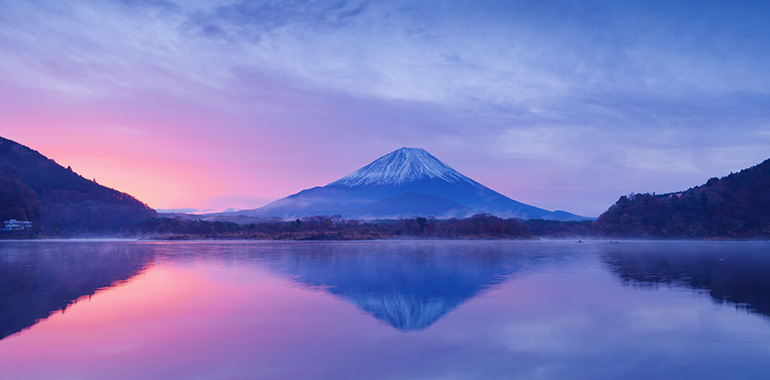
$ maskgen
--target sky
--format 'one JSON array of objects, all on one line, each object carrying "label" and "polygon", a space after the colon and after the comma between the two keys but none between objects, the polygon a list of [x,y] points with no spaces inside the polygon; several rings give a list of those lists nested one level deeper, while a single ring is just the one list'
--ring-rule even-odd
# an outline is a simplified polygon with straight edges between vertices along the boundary
[{"label": "sky", "polygon": [[200,212],[255,208],[307,188],[329,184],[399,147],[420,147],[467,176],[515,200],[551,210],[561,209],[586,216],[598,216],[623,194],[679,191],[757,164],[770,156],[770,1],[484,1],[383,1],[71,0],[66,1],[0,0],[0,135],[30,147],[90,179],[133,195],[155,209],[183,209]]}]

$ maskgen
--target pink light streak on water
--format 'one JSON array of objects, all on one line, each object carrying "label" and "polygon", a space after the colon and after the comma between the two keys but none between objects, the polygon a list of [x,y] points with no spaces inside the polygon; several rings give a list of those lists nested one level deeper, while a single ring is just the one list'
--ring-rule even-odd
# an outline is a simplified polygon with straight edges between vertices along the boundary
[{"label": "pink light streak on water", "polygon": [[[235,269],[215,270],[181,268],[170,266],[155,266],[128,283],[81,300],[63,312],[59,312],[29,329],[5,339],[0,346],[2,373],[9,378],[48,379],[72,375],[85,379],[192,378],[236,378],[303,371],[295,365],[295,355],[302,354],[305,365],[319,368],[333,353],[324,350],[320,343],[334,339],[333,335],[348,335],[363,327],[370,328],[378,323],[368,319],[355,321],[359,314],[354,307],[323,293],[304,290],[271,276],[244,276]],[[46,359],[46,366],[35,365],[42,357]],[[298,346],[304,341],[310,344]]]}]

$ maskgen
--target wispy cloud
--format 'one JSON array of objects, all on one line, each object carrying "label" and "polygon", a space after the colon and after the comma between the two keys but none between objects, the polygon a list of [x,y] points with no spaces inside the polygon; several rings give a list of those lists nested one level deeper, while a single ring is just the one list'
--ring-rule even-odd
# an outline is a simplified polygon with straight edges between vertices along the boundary
[{"label": "wispy cloud", "polygon": [[[385,1],[106,1],[74,0],[65,2],[7,1],[0,4],[0,86],[32,89],[78,103],[83,110],[100,109],[105,103],[121,105],[154,120],[144,126],[111,119],[100,123],[129,129],[110,131],[116,135],[131,130],[159,133],[164,128],[187,129],[187,138],[209,141],[214,131],[230,149],[207,154],[233,157],[235,150],[247,151],[251,160],[264,162],[291,147],[324,157],[309,164],[283,159],[283,172],[304,172],[310,164],[313,175],[330,179],[351,160],[369,159],[373,149],[386,151],[404,145],[418,145],[458,157],[480,155],[500,168],[541,162],[541,175],[565,178],[577,167],[627,172],[629,177],[651,170],[669,170],[695,182],[706,173],[766,156],[770,143],[763,133],[770,118],[770,53],[766,47],[770,41],[770,5],[761,2],[699,1],[655,2],[579,1],[550,2],[532,1],[463,1],[441,2]],[[628,181],[629,189],[615,187],[595,197],[614,201],[617,191],[635,191],[636,182]],[[167,116],[193,109],[201,115],[191,124],[188,117]],[[178,104],[159,117],[160,104]],[[590,181],[608,181],[606,173],[597,173]],[[582,187],[583,176],[563,186]],[[255,196],[269,197],[255,182]],[[345,150],[333,148],[340,143],[349,144]],[[505,184],[515,191],[515,178]],[[328,172],[312,165],[329,165]]]}]

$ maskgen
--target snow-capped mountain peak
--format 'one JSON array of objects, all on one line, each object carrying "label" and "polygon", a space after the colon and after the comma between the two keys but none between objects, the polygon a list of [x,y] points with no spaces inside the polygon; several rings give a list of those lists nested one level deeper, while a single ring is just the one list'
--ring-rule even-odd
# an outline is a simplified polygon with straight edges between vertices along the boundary
[{"label": "snow-capped mountain peak", "polygon": [[442,179],[449,182],[463,182],[474,183],[471,179],[461,174],[423,149],[403,147],[379,158],[351,174],[331,184],[336,185],[354,186],[361,185],[397,185],[427,179]]},{"label": "snow-capped mountain peak", "polygon": [[288,220],[320,215],[340,215],[346,218],[373,219],[397,219],[418,215],[433,216],[439,218],[466,217],[476,214],[485,213],[507,218],[577,220],[585,218],[564,212],[560,213],[542,209],[513,200],[461,174],[421,148],[401,148],[381,157],[349,175],[327,185],[306,189],[254,210],[239,211],[238,215],[262,217],[277,217]]}]

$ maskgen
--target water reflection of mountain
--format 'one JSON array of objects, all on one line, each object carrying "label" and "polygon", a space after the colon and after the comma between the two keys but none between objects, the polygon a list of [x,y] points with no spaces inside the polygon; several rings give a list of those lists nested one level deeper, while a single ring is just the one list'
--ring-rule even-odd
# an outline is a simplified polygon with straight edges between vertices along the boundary
[{"label": "water reflection of mountain", "polygon": [[24,243],[14,242],[12,243],[0,243],[0,339],[16,333],[30,327],[59,310],[63,310],[82,297],[92,295],[101,289],[110,287],[123,282],[140,273],[152,259],[145,246],[131,244],[59,242],[30,242]]},{"label": "water reflection of mountain", "polygon": [[340,244],[310,244],[272,257],[272,266],[303,284],[321,288],[354,304],[368,313],[402,331],[421,330],[427,328],[456,307],[474,297],[482,291],[505,280],[510,274],[534,264],[537,260],[532,257],[521,257],[512,246],[481,243],[443,243],[380,243]]},{"label": "water reflection of mountain", "polygon": [[694,289],[707,291],[715,302],[735,304],[737,308],[770,317],[770,258],[767,243],[753,242],[661,242],[649,243],[633,242],[601,247],[603,260],[619,278],[629,285],[648,287],[656,287],[660,285],[677,286],[684,286]]}]

